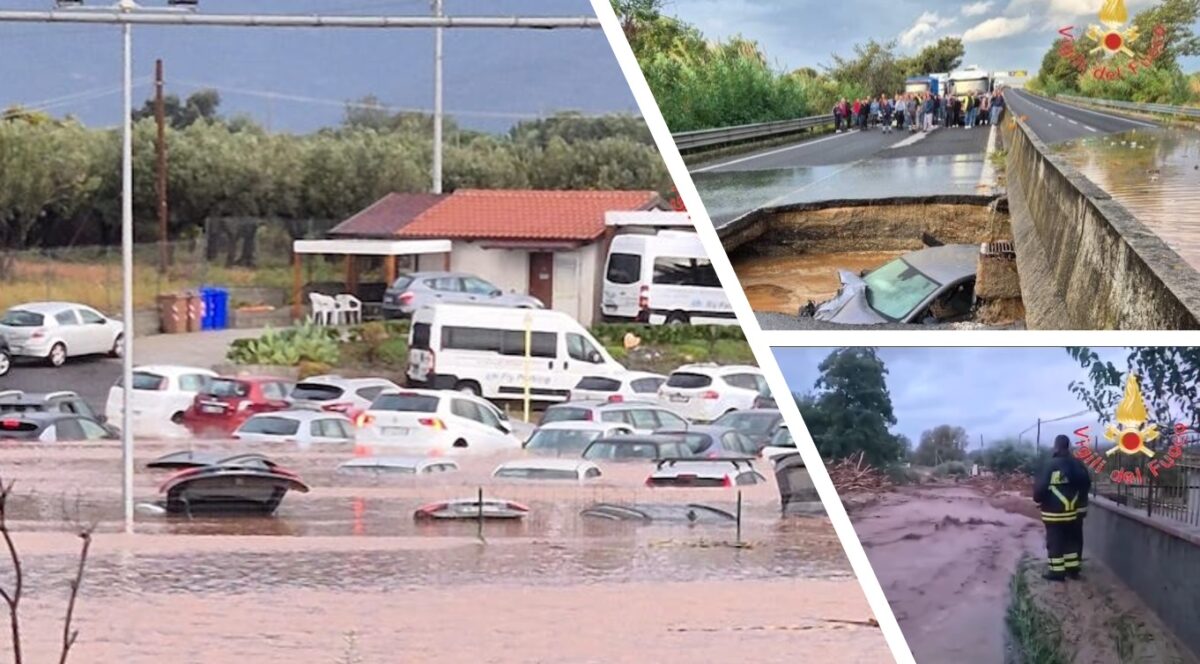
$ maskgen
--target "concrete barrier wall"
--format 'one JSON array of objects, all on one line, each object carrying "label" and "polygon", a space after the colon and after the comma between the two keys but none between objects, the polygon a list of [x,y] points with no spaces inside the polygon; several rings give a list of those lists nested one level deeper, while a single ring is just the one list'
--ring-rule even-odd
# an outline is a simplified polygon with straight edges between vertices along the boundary
[{"label": "concrete barrier wall", "polygon": [[1073,329],[1200,329],[1200,275],[1116,201],[1050,150],[1019,117],[1004,126],[1011,217],[1022,281],[1036,284],[1053,296],[1044,298],[1026,296],[1026,306],[1036,308],[1040,301],[1055,314],[1045,325],[1031,320],[1031,327],[1065,327]]},{"label": "concrete barrier wall", "polygon": [[1200,569],[1200,530],[1183,524],[1176,525],[1169,520],[1147,517],[1144,512],[1124,507],[1098,496],[1090,502],[1089,513],[1085,521],[1085,559],[1098,559],[1117,574],[1173,633],[1176,638],[1195,653],[1200,653],[1200,580],[1195,572]]}]

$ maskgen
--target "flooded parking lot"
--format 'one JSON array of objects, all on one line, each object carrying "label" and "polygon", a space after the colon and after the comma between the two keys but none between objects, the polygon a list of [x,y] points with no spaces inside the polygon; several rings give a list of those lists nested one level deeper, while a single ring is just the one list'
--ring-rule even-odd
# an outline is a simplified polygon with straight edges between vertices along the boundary
[{"label": "flooded parking lot", "polygon": [[1127,209],[1194,268],[1200,269],[1200,216],[1195,212],[1200,200],[1200,132],[1193,128],[1174,128],[1134,130],[1117,134],[1081,138],[1054,146],[1055,151]]},{"label": "flooded parking lot", "polygon": [[[138,513],[136,535],[120,534],[120,447],[64,444],[0,447],[5,478],[17,481],[8,512],[26,570],[25,647],[37,662],[57,651],[66,592],[78,545],[69,521],[99,522],[79,607],[77,661],[216,661],[233,656],[298,662],[395,661],[400,647],[407,661],[643,661],[650,657],[699,660],[737,655],[759,644],[762,661],[783,661],[799,647],[839,647],[847,661],[879,661],[887,650],[826,518],[782,517],[770,466],[759,465],[768,482],[743,488],[742,547],[734,523],[616,522],[581,517],[580,511],[595,503],[704,504],[735,512],[738,492],[733,489],[650,489],[644,486],[650,464],[609,464],[596,484],[528,484],[489,478],[498,458],[461,458],[462,471],[429,477],[337,474],[335,465],[355,455],[352,446],[258,448],[305,479],[312,491],[288,494],[274,517],[169,517]],[[428,502],[475,496],[481,486],[485,495],[524,503],[531,511],[522,522],[485,522],[481,540],[475,522],[416,523],[412,511]],[[144,470],[145,462],[180,447],[178,443],[139,442],[135,491],[139,504],[153,501],[166,472]],[[244,445],[196,442],[195,449],[243,451]]]}]

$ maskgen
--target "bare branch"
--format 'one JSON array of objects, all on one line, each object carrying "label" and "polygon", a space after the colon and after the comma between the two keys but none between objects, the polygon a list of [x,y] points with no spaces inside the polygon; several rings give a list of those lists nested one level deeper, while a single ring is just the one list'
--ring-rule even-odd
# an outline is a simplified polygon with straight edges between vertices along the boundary
[{"label": "bare branch", "polygon": [[8,605],[13,649],[13,658],[14,664],[22,664],[21,642],[18,610],[23,588],[23,576],[20,559],[7,524],[7,512],[8,502],[13,486],[13,482],[5,483],[0,480],[0,534],[3,538],[13,566],[14,582],[12,593],[0,588],[0,594]]},{"label": "bare branch", "polygon": [[79,529],[79,533],[82,543],[76,575],[70,584],[71,591],[68,603],[63,629],[63,641],[59,664],[65,664],[71,648],[74,644],[78,636],[78,630],[72,630],[72,621],[77,598],[81,587],[86,563],[92,540],[92,534],[97,524]]}]

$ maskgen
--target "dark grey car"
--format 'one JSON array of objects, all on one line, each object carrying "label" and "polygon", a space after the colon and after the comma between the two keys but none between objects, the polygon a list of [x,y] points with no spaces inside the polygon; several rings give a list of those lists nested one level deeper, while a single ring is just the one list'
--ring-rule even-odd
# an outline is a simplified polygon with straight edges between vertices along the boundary
[{"label": "dark grey car", "polygon": [[523,308],[543,308],[544,304],[535,297],[516,293],[508,293],[487,281],[470,274],[454,272],[417,272],[400,276],[384,293],[382,304],[384,318],[406,318],[419,308],[441,303],[460,304],[471,304]]},{"label": "dark grey car", "polygon": [[11,353],[7,342],[5,338],[0,335],[0,376],[6,375],[9,371],[11,367]]},{"label": "dark grey car", "polygon": [[801,310],[801,315],[810,315],[819,320],[856,325],[866,325],[890,323],[946,323],[969,319],[974,309],[974,290],[979,250],[978,245],[947,245],[927,248],[906,254],[862,276],[839,269],[841,287],[835,297],[819,305],[810,304]]}]

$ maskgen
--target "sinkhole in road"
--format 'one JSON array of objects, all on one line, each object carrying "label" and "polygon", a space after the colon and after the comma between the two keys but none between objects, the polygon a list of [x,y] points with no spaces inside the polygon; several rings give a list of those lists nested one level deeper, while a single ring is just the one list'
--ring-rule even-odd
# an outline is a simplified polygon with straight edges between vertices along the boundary
[{"label": "sinkhole in road", "polygon": [[899,198],[862,201],[830,201],[763,209],[750,214],[722,239],[753,310],[794,315],[809,302],[819,303],[837,295],[840,284],[838,270],[861,275],[925,247],[943,245],[973,245],[979,249],[975,273],[975,306],[966,318],[939,320],[943,322],[968,321],[988,326],[1008,326],[1023,323],[1024,313],[1006,199],[978,196],[953,196],[928,198]]}]

